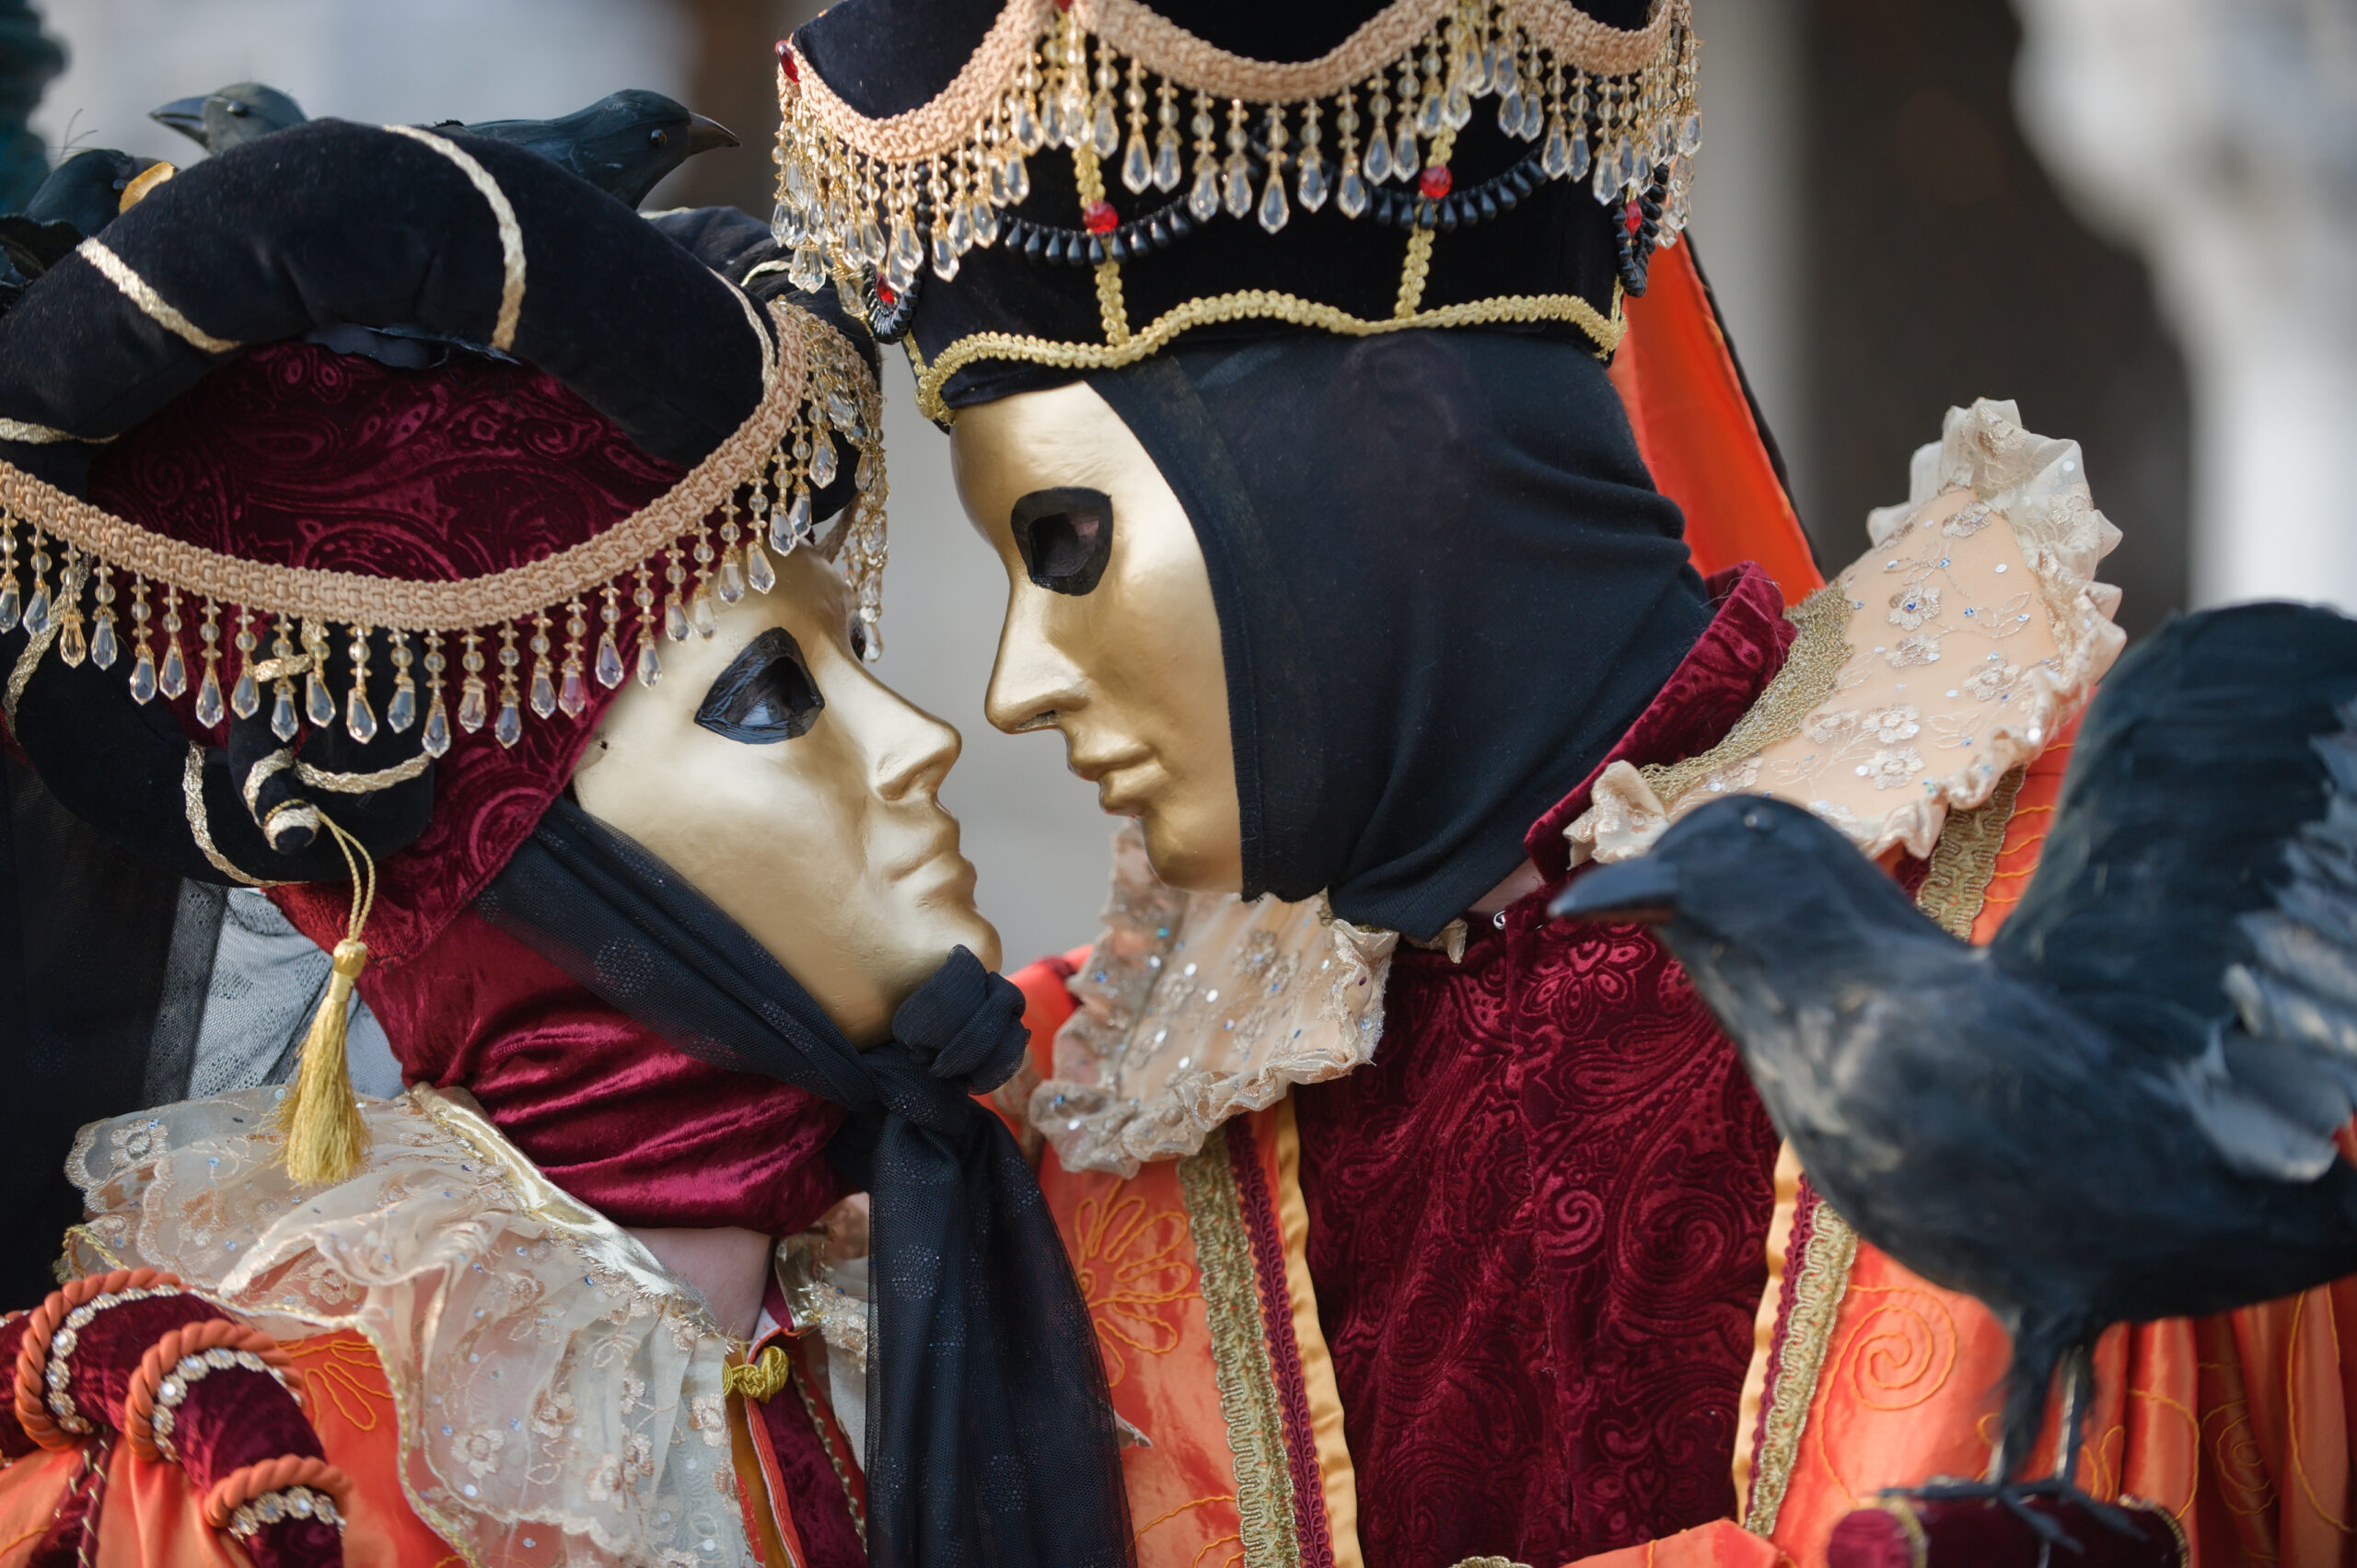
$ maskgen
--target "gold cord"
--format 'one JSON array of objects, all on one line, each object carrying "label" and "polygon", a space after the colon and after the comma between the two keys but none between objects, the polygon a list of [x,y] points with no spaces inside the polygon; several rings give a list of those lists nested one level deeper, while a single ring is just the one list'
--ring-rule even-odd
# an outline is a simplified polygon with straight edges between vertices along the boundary
[{"label": "gold cord", "polygon": [[369,951],[360,937],[377,892],[376,866],[363,845],[323,811],[319,816],[344,857],[354,888],[346,936],[333,948],[331,981],[305,1040],[296,1082],[282,1106],[278,1122],[285,1136],[285,1160],[291,1179],[305,1186],[345,1181],[357,1170],[369,1144],[350,1081],[345,1044],[354,984],[366,967]]}]

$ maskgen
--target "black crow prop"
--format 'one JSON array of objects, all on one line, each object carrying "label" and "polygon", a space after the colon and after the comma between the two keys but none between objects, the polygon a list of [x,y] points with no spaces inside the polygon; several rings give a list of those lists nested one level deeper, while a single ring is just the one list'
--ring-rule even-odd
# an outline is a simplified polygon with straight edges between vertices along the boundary
[{"label": "black crow prop", "polygon": [[726,128],[662,95],[643,89],[619,91],[573,113],[553,120],[483,122],[458,127],[474,134],[494,137],[534,151],[635,208],[662,179],[697,154],[741,145]]},{"label": "black crow prop", "polygon": [[[2317,609],[2268,603],[2177,619],[2121,661],[2086,716],[2034,880],[1994,942],[1976,949],[1930,923],[1885,873],[1807,810],[1765,796],[1715,801],[1670,826],[1650,855],[1575,877],[1552,912],[1590,921],[1651,920],[1736,1044],[1765,1104],[1824,1199],[1864,1237],[1922,1277],[1985,1302],[2013,1337],[1999,1445],[1986,1482],[1926,1489],[1936,1496],[2069,1493],[2098,1334],[2111,1323],[2217,1313],[2357,1272],[2357,1169],[2340,1157],[2334,1136],[2357,1109],[2357,621]],[[2058,1367],[2064,1371],[2065,1445],[2054,1479],[2022,1478]]]},{"label": "black crow prop", "polygon": [[207,95],[176,100],[151,111],[148,118],[191,138],[211,154],[220,154],[264,135],[306,122],[307,115],[292,97],[266,84],[249,82],[221,87]]}]

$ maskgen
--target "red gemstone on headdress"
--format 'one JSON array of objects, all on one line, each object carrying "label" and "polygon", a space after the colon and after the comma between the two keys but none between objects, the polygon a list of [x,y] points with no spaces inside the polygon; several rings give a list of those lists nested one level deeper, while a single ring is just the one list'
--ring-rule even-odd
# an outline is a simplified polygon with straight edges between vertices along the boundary
[{"label": "red gemstone on headdress", "polygon": [[899,292],[887,282],[879,277],[877,283],[877,292],[879,302],[888,308],[897,305],[900,299]]},{"label": "red gemstone on headdress", "polygon": [[781,68],[789,80],[798,82],[799,76],[798,65],[792,52],[790,41],[781,39],[775,44],[776,53]]},{"label": "red gemstone on headdress", "polygon": [[1640,202],[1631,199],[1625,204],[1622,220],[1625,232],[1632,237],[1638,234],[1643,225],[1643,215]]},{"label": "red gemstone on headdress", "polygon": [[1453,175],[1446,164],[1434,164],[1422,168],[1418,178],[1419,189],[1424,198],[1437,201],[1448,195],[1453,186]]},{"label": "red gemstone on headdress", "polygon": [[1084,211],[1085,224],[1090,233],[1100,236],[1111,233],[1119,225],[1119,216],[1109,203],[1100,200],[1086,203]]}]

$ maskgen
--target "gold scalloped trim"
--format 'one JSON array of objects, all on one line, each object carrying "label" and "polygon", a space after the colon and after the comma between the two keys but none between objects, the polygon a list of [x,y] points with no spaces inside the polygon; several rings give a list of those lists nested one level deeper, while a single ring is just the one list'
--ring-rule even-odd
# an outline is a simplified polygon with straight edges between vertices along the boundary
[{"label": "gold scalloped trim", "polygon": [[1144,361],[1193,327],[1252,319],[1272,319],[1349,336],[1369,336],[1405,330],[1441,329],[1512,322],[1566,321],[1588,335],[1599,357],[1609,357],[1626,331],[1620,288],[1616,282],[1612,314],[1608,317],[1583,297],[1568,295],[1498,296],[1369,321],[1339,308],[1278,291],[1248,290],[1186,301],[1119,343],[1078,343],[1004,332],[975,333],[953,342],[918,373],[919,410],[937,424],[949,425],[956,416],[940,397],[947,379],[968,365],[996,358],[1083,370],[1117,368]]}]

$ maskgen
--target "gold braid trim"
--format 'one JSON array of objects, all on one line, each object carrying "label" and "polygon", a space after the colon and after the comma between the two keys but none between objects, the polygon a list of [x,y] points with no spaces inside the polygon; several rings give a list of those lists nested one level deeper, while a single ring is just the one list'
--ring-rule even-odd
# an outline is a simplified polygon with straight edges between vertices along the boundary
[{"label": "gold braid trim", "polygon": [[1452,328],[1504,322],[1569,321],[1582,329],[1602,356],[1616,349],[1626,329],[1616,292],[1615,308],[1609,319],[1577,295],[1508,296],[1449,306],[1386,319],[1365,320],[1338,308],[1277,291],[1249,290],[1189,300],[1117,344],[1074,343],[1005,332],[974,333],[951,343],[919,375],[919,410],[939,425],[953,423],[954,415],[941,399],[941,389],[957,371],[983,359],[1003,358],[1076,370],[1117,368],[1143,361],[1193,327],[1249,319],[1274,319],[1348,336],[1367,336],[1403,330]]},{"label": "gold braid trim", "polygon": [[[1400,285],[1394,312],[1395,319],[1411,319],[1420,307],[1427,279],[1436,229],[1429,226],[1419,226],[1411,231],[1407,244]],[[1445,126],[1432,143],[1428,156],[1429,163],[1445,167],[1453,151],[1455,130]],[[1616,300],[1620,285],[1615,280]]]},{"label": "gold braid trim", "polygon": [[240,347],[237,342],[216,337],[203,331],[166,300],[141,275],[96,237],[83,240],[75,252],[97,270],[155,322],[201,352],[223,355]]},{"label": "gold braid trim", "polygon": [[[1094,274],[1107,343],[1119,346],[1127,341],[1130,334],[1119,262],[1109,260],[1096,264]],[[1088,206],[1107,199],[1101,164],[1093,145],[1083,143],[1074,146],[1075,180],[1084,215]]]},{"label": "gold braid trim", "polygon": [[112,441],[115,437],[87,437],[42,424],[11,419],[0,419],[0,440],[30,445],[42,445],[74,442],[100,445]]},{"label": "gold braid trim", "polygon": [[258,799],[262,785],[276,773],[295,766],[295,760],[291,749],[281,748],[264,756],[250,767],[239,792],[249,811],[260,818]]},{"label": "gold braid trim", "polygon": [[503,290],[490,346],[502,353],[513,348],[525,291],[526,267],[522,231],[511,203],[491,174],[475,158],[449,140],[418,127],[399,124],[383,127],[390,133],[411,138],[435,150],[456,166],[484,198],[490,208],[497,231],[504,264]]},{"label": "gold braid trim", "polygon": [[422,752],[401,763],[368,772],[354,773],[323,770],[298,760],[295,762],[296,776],[301,784],[319,789],[345,794],[371,794],[420,777],[435,761],[429,754]]},{"label": "gold braid trim", "polygon": [[206,751],[201,744],[191,743],[183,772],[183,792],[187,819],[194,844],[214,867],[240,885],[256,888],[277,886],[249,875],[226,858],[217,849],[210,832],[208,816],[203,796],[203,774]]},{"label": "gold braid trim", "polygon": [[[1270,63],[1231,53],[1204,41],[1137,0],[1073,0],[1071,14],[1077,27],[1150,72],[1214,98],[1272,103],[1302,102],[1339,93],[1390,69],[1457,9],[1457,0],[1393,0],[1333,49],[1306,63]],[[798,48],[792,48],[796,76],[788,92],[818,124],[854,152],[891,163],[912,163],[953,152],[988,118],[1056,14],[1051,0],[1008,0],[981,43],[944,89],[920,107],[879,120],[862,115],[832,90]],[[1637,72],[1660,58],[1675,29],[1690,29],[1690,0],[1658,0],[1644,28],[1620,30],[1600,23],[1566,0],[1507,0],[1500,17],[1576,69],[1601,75]]]},{"label": "gold braid trim", "polygon": [[1761,695],[1727,734],[1708,750],[1676,764],[1645,766],[1637,771],[1665,806],[1671,807],[1713,773],[1798,733],[1807,714],[1829,698],[1851,651],[1845,638],[1851,613],[1850,600],[1839,587],[1829,584],[1784,613],[1800,631],[1782,667]]},{"label": "gold braid trim", "polygon": [[595,538],[543,559],[503,572],[453,582],[424,582],[250,563],[156,533],[71,496],[11,465],[0,461],[0,507],[122,571],[177,587],[181,592],[247,607],[260,615],[315,619],[411,632],[454,633],[529,616],[628,572],[721,505],[784,437],[799,406],[808,359],[804,330],[788,330],[793,308],[779,300],[771,306],[779,364],[763,401],[737,431],[665,495]]},{"label": "gold braid trim", "polygon": [[1199,1280],[1212,1341],[1217,1390],[1233,1455],[1244,1568],[1298,1568],[1300,1557],[1292,1483],[1248,1238],[1224,1126],[1212,1131],[1199,1153],[1178,1162],[1178,1174],[1196,1248]]},{"label": "gold braid trim", "polygon": [[[1800,1270],[1762,1427],[1753,1480],[1740,1521],[1747,1530],[1764,1537],[1773,1532],[1792,1475],[1858,1248],[1857,1233],[1820,1198]],[[1918,909],[1959,939],[1968,938],[1993,875],[2024,774],[2018,768],[2008,773],[1987,802],[1970,810],[1950,813],[1915,900]],[[1805,601],[1804,610],[1824,595]]]}]

